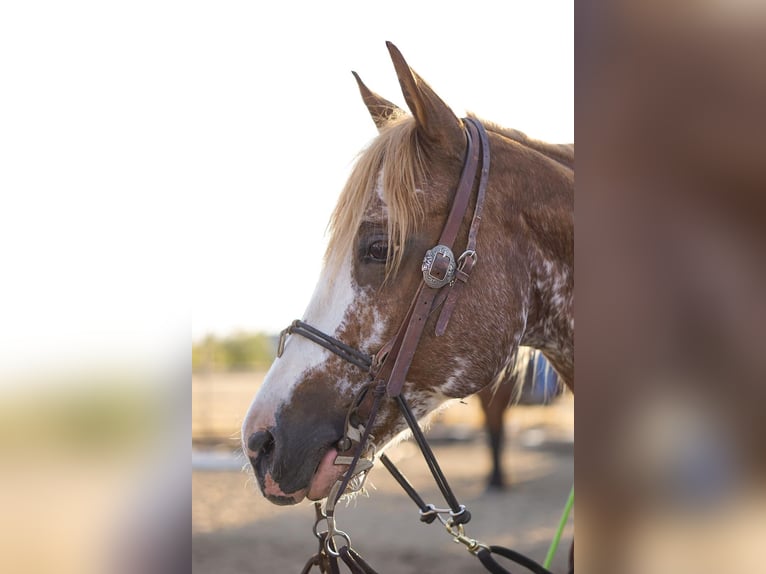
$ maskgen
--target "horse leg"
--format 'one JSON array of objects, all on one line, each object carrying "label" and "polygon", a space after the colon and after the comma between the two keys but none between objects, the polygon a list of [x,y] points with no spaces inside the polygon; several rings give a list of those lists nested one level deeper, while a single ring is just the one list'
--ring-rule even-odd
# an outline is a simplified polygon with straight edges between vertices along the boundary
[{"label": "horse leg", "polygon": [[504,489],[506,485],[502,469],[502,453],[504,442],[504,427],[503,420],[507,402],[503,401],[501,396],[495,396],[491,389],[484,389],[479,394],[485,417],[485,423],[491,455],[492,467],[488,480],[488,488],[500,490]]},{"label": "horse leg", "polygon": [[504,439],[504,432],[502,426],[502,414],[501,417],[501,424],[497,426],[490,425],[488,420],[488,436],[492,459],[492,468],[488,483],[488,488],[501,490],[505,488],[505,484],[502,469],[501,461]]}]

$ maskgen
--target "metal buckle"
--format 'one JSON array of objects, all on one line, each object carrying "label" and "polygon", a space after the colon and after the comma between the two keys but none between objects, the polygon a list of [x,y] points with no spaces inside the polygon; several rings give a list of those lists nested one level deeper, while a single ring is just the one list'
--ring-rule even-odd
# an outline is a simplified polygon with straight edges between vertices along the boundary
[{"label": "metal buckle", "polygon": [[423,275],[424,282],[430,287],[436,289],[443,287],[448,284],[453,280],[456,269],[456,263],[455,258],[450,248],[444,245],[438,245],[426,251],[421,268]]},{"label": "metal buckle", "polygon": [[276,357],[280,359],[283,354],[285,346],[288,336],[292,334],[292,330],[295,324],[299,321],[295,320],[288,327],[284,329],[280,332]]},{"label": "metal buckle", "polygon": [[463,252],[458,259],[458,267],[462,270],[465,265],[466,259],[470,257],[473,261],[474,265],[477,260],[477,254],[475,250],[468,250]]}]

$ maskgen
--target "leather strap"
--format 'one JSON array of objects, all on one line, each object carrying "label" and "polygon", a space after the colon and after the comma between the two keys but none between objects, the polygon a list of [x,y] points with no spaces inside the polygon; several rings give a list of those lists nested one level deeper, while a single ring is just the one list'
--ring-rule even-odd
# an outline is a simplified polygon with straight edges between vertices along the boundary
[{"label": "leather strap", "polygon": [[414,488],[407,479],[388,457],[384,452],[379,459],[387,470],[390,472],[394,479],[398,482],[405,492],[418,507],[421,515],[420,521],[430,524],[437,518],[437,513],[430,511],[429,506]]},{"label": "leather strap", "polygon": [[369,369],[372,362],[372,357],[326,334],[307,323],[301,320],[295,320],[292,324],[281,332],[278,345],[277,354],[278,358],[282,356],[286,341],[287,336],[293,334],[298,334],[325,348],[330,351],[339,356],[346,361],[355,365],[363,369]]},{"label": "leather strap", "polygon": [[[394,398],[400,394],[435,299],[440,290],[429,287],[421,281],[409,319],[405,319],[406,326],[399,345],[397,354],[389,354],[389,358],[394,356],[395,360],[387,379],[387,395]],[[476,176],[479,161],[480,137],[479,130],[476,126],[481,124],[470,118],[465,119],[467,142],[466,159],[456,191],[451,210],[440,237],[439,244],[452,248],[467,209]],[[477,198],[477,209],[484,203]]]},{"label": "leather strap", "polygon": [[414,414],[411,410],[404,396],[400,394],[396,398],[400,411],[405,419],[420,450],[432,476],[444,498],[450,507],[452,518],[455,524],[467,524],[471,518],[471,513],[462,505],[458,501],[447,480],[420,427]]},{"label": "leather strap", "polygon": [[354,549],[347,546],[343,546],[338,550],[340,557],[347,566],[352,574],[378,574]]},{"label": "leather strap", "polygon": [[327,511],[327,515],[331,517],[334,512],[334,507],[343,495],[355,472],[359,460],[364,451],[366,446],[383,397],[385,394],[385,390],[381,382],[374,387],[372,393],[368,392],[365,397],[373,395],[372,404],[364,432],[357,445],[348,469],[343,478],[332,505]]},{"label": "leather strap", "polygon": [[325,542],[327,535],[325,532],[318,535],[319,543],[319,548],[318,552],[310,557],[301,571],[301,574],[309,574],[314,567],[317,566],[322,574],[340,574],[337,557],[330,554],[325,551]]},{"label": "leather strap", "polygon": [[436,336],[442,336],[445,332],[450,318],[463,287],[467,283],[477,259],[476,250],[476,244],[478,232],[481,222],[482,214],[488,179],[490,164],[490,151],[488,137],[486,131],[481,123],[468,118],[476,127],[481,138],[482,158],[482,169],[477,194],[477,200],[469,233],[465,252],[460,258],[454,281],[451,286],[437,323],[435,332]]},{"label": "leather strap", "polygon": [[492,545],[487,548],[483,548],[476,553],[477,556],[486,569],[493,574],[511,574],[508,570],[504,568],[496,561],[492,555],[496,554],[508,559],[525,568],[534,574],[551,574],[553,573],[533,560],[522,554],[511,549],[494,545]]},{"label": "leather strap", "polygon": [[299,334],[324,347],[349,362],[369,371],[376,382],[386,384],[386,394],[392,398],[400,394],[430,313],[443,303],[442,311],[436,326],[436,335],[444,333],[462,287],[467,281],[476,261],[475,248],[477,235],[481,219],[488,177],[490,152],[487,134],[481,123],[473,118],[464,118],[467,145],[465,162],[456,189],[451,209],[439,239],[439,244],[452,248],[466,213],[476,178],[481,154],[482,170],[478,186],[477,199],[469,232],[466,250],[460,258],[456,276],[448,290],[431,287],[421,280],[409,309],[394,338],[384,345],[374,357],[370,357],[300,320],[296,321],[281,333],[278,355],[282,352],[287,334]]}]

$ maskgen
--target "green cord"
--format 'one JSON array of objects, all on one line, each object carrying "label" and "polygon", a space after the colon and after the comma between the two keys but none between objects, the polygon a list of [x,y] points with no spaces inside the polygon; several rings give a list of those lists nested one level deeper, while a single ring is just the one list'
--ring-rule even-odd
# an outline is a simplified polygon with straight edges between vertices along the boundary
[{"label": "green cord", "polygon": [[565,506],[559,523],[558,528],[552,541],[545,559],[543,566],[547,569],[549,568],[558,547],[563,530],[567,522],[574,500],[574,485],[573,485]]}]

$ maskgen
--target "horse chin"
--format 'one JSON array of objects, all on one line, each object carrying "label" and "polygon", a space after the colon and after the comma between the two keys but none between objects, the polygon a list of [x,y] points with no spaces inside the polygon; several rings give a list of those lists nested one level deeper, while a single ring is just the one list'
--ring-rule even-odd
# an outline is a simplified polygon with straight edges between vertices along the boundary
[{"label": "horse chin", "polygon": [[285,493],[281,490],[276,482],[274,482],[270,475],[266,473],[261,487],[263,494],[271,503],[282,506],[287,505],[293,505],[302,501],[306,496],[308,489],[303,489],[290,493]]},{"label": "horse chin", "polygon": [[328,496],[333,485],[340,480],[348,468],[348,465],[335,465],[334,463],[339,451],[334,448],[330,448],[323,456],[318,465],[310,484],[306,497],[310,500],[315,501],[323,499]]},{"label": "horse chin", "polygon": [[338,454],[337,448],[330,448],[322,457],[307,488],[288,493],[283,492],[277,483],[273,480],[268,472],[264,473],[260,481],[263,494],[271,503],[282,506],[299,504],[305,498],[312,501],[322,500],[328,496],[333,485],[342,478],[349,465],[335,465],[334,462]]}]

